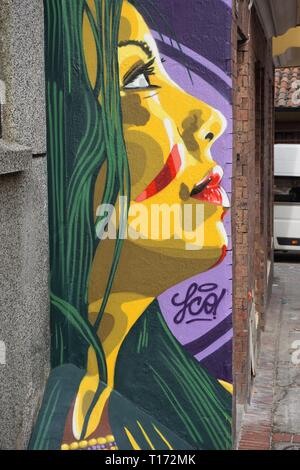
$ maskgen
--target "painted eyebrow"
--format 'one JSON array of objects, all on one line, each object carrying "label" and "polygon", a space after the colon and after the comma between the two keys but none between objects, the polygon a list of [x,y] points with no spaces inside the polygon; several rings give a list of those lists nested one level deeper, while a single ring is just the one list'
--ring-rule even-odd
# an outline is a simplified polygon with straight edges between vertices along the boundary
[{"label": "painted eyebrow", "polygon": [[127,41],[123,41],[119,42],[118,46],[120,47],[124,47],[130,45],[138,46],[139,47],[145,52],[149,59],[153,57],[153,53],[151,49],[148,44],[144,41],[130,40],[125,40]]}]

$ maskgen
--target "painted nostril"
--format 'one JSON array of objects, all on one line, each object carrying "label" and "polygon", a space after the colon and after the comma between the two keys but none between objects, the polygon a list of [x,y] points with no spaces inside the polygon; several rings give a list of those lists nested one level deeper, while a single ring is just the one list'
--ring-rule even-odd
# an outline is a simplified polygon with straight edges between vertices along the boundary
[{"label": "painted nostril", "polygon": [[205,140],[209,140],[209,141],[213,140],[214,136],[215,135],[211,132],[209,133],[205,136]]}]

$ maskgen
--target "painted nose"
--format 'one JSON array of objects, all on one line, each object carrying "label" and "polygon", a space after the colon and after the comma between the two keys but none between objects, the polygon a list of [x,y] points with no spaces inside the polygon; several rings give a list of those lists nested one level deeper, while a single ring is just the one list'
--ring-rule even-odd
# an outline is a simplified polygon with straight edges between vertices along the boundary
[{"label": "painted nose", "polygon": [[210,132],[205,136],[205,140],[212,141],[214,138],[214,134],[211,132]]}]

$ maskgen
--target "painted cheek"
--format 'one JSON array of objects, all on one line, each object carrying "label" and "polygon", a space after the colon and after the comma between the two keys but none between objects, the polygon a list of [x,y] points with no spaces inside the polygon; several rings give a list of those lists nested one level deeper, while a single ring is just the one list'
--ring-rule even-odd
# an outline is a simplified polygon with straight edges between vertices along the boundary
[{"label": "painted cheek", "polygon": [[163,168],[150,184],[146,188],[136,199],[136,202],[141,202],[153,196],[161,191],[173,181],[181,168],[182,162],[181,156],[179,150],[179,146],[175,145],[172,150]]},{"label": "painted cheek", "polygon": [[151,116],[149,111],[146,106],[144,106],[140,97],[138,94],[128,94],[122,98],[122,116],[124,125],[134,126],[141,127],[145,126],[149,121]]}]

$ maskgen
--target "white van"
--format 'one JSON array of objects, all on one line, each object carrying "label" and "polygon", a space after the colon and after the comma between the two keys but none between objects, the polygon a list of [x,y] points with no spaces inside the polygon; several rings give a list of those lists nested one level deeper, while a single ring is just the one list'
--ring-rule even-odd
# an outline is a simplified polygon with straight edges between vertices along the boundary
[{"label": "white van", "polygon": [[277,144],[275,147],[275,160],[274,165],[275,179],[274,202],[274,246],[275,250],[290,251],[300,251],[300,145],[294,144]]}]

